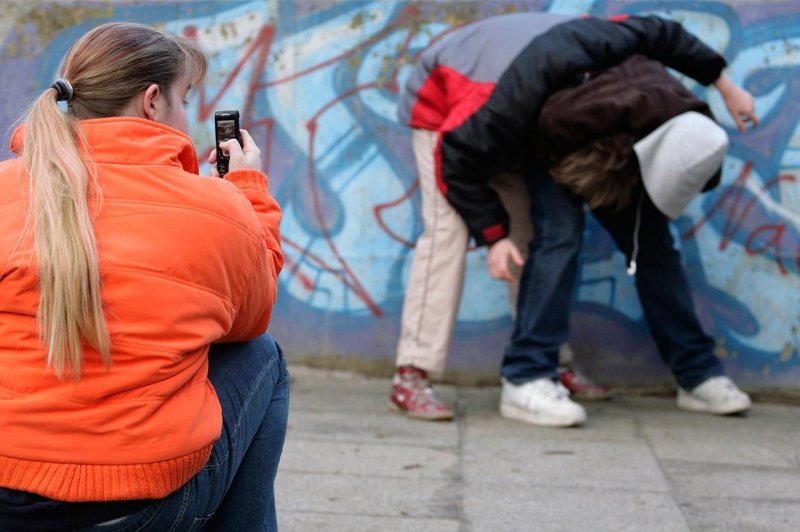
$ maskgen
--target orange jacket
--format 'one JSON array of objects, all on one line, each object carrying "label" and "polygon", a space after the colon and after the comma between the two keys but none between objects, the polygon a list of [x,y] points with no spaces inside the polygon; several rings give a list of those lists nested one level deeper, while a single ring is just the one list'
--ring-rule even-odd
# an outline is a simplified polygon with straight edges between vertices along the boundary
[{"label": "orange jacket", "polygon": [[[161,498],[180,487],[204,465],[221,430],[221,407],[207,376],[209,343],[249,340],[265,332],[276,296],[277,277],[283,263],[279,237],[280,207],[268,191],[266,176],[257,171],[232,171],[223,179],[198,176],[198,157],[187,135],[158,123],[136,118],[106,118],[82,122],[104,197],[92,205],[99,250],[103,305],[112,343],[112,366],[107,371],[96,352],[87,349],[80,381],[58,380],[46,364],[45,348],[37,336],[38,282],[30,232],[23,232],[29,209],[29,180],[19,158],[0,163],[0,486],[27,491],[66,501]],[[22,136],[19,128],[12,138],[12,151],[20,153]]]}]

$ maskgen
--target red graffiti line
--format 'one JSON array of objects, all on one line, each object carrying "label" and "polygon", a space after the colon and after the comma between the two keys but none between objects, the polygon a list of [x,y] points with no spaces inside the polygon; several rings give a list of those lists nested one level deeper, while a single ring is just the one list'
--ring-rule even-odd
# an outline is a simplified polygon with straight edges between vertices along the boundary
[{"label": "red graffiti line", "polygon": [[[305,259],[317,265],[323,270],[331,274],[338,279],[348,288],[355,292],[355,288],[346,277],[326,261],[290,239],[283,238],[283,243],[287,246],[298,251],[301,255],[301,259]],[[295,270],[299,267],[299,263],[293,263],[297,266],[289,271],[296,274],[300,277],[302,275],[301,282],[306,290],[311,291],[314,287],[313,281],[306,275]]]},{"label": "red graffiti line", "polygon": [[[379,306],[374,302],[351,269],[349,265],[343,258],[333,240],[324,221],[319,194],[316,167],[314,163],[315,155],[315,141],[319,120],[325,113],[339,104],[365,90],[378,90],[383,89],[397,93],[397,78],[400,64],[396,63],[386,81],[376,81],[359,85],[349,89],[323,105],[314,113],[306,125],[309,132],[308,147],[308,170],[311,183],[312,203],[325,240],[352,283],[354,292],[358,295],[376,317],[380,317],[383,313]],[[377,40],[377,37],[391,32],[399,25],[403,18],[402,16],[390,25],[367,41],[348,52],[336,57],[343,58],[357,49]],[[407,51],[413,36],[410,32],[406,37],[400,51],[401,56]],[[314,68],[303,71],[304,74],[312,72]],[[286,80],[297,78],[290,76]]]},{"label": "red graffiti line", "polygon": [[323,234],[323,238],[348,277],[354,292],[368,307],[373,314],[377,317],[382,316],[382,311],[379,306],[375,303],[359,281],[357,277],[350,268],[348,263],[341,255],[333,240],[328,227],[325,223],[325,218],[323,213],[319,195],[319,190],[314,159],[314,142],[316,130],[316,121],[312,120],[306,125],[309,131],[308,152],[308,166],[309,178],[311,186],[311,197],[315,215],[320,224],[320,228]]},{"label": "red graffiti line", "polygon": [[[263,128],[266,148],[262,156],[265,169],[270,167],[273,140],[274,120],[270,118],[252,119],[253,105],[256,92],[294,81],[362,51],[407,25],[408,33],[399,52],[399,57],[407,56],[411,41],[419,33],[410,22],[419,14],[416,6],[411,5],[404,9],[380,31],[340,54],[286,77],[261,82],[276,32],[273,26],[265,25],[228,74],[219,90],[207,101],[206,86],[202,83],[198,89],[200,101],[198,119],[202,121],[207,119],[242,72],[248,61],[256,60],[247,85],[247,92],[242,113],[244,127],[252,129]],[[379,317],[384,313],[370,296],[336,246],[324,216],[319,191],[318,178],[314,162],[314,144],[319,119],[337,104],[365,90],[380,89],[398,93],[397,77],[401,62],[397,61],[389,76],[382,76],[383,79],[353,87],[320,107],[305,124],[309,132],[308,145],[308,167],[313,213],[321,229],[325,243],[334,255],[341,268],[337,269],[311,254],[308,250],[297,246],[301,256],[296,263],[292,262],[291,269],[306,289],[313,286],[312,279],[299,273],[300,263],[307,258],[338,278],[363,301],[374,315]],[[186,37],[196,38],[197,31],[193,28],[186,28]],[[400,200],[407,199],[413,191],[413,186]],[[396,237],[384,224],[379,223],[392,237]],[[383,209],[380,204],[375,210],[376,215]],[[408,241],[402,240],[403,245],[410,245]],[[292,248],[292,243],[283,239]]]},{"label": "red graffiti line", "polygon": [[417,188],[419,188],[419,180],[418,178],[413,181],[411,186],[398,198],[390,202],[382,203],[378,204],[373,207],[373,211],[376,219],[380,227],[394,240],[409,248],[415,248],[415,243],[404,238],[390,229],[384,220],[383,215],[383,211],[401,204],[409,200]]},{"label": "red graffiti line", "polygon": [[[400,12],[396,18],[389,23],[381,30],[362,42],[343,52],[326,60],[294,73],[288,76],[268,81],[256,86],[259,89],[271,87],[293,81],[343,60],[352,55],[365,49],[390,35],[395,31],[401,28],[404,24],[408,24],[418,12],[417,6],[408,6]],[[417,33],[410,30],[400,55],[404,54],[411,39]],[[395,84],[390,90],[396,93],[397,89]]]},{"label": "red graffiti line", "polygon": [[258,85],[258,81],[264,70],[269,53],[271,49],[275,31],[272,26],[264,26],[260,31],[257,37],[250,44],[239,61],[228,74],[217,94],[213,96],[210,102],[206,103],[205,83],[201,83],[198,88],[200,103],[198,117],[200,121],[206,120],[219,103],[221,99],[230,89],[232,84],[239,76],[245,65],[252,56],[257,53],[256,62],[251,75],[249,86],[244,106],[241,111],[242,117],[249,118],[256,89]]},{"label": "red graffiti line", "polygon": [[[201,122],[208,119],[226,93],[230,90],[233,83],[241,74],[244,67],[251,58],[255,55],[255,64],[251,75],[245,102],[241,110],[242,127],[249,130],[253,138],[260,138],[255,130],[263,129],[263,144],[265,148],[262,154],[262,162],[263,168],[269,168],[271,157],[272,134],[274,125],[272,119],[268,118],[254,121],[250,120],[253,103],[256,92],[254,88],[258,85],[258,81],[265,68],[273,42],[275,32],[273,26],[264,26],[245,51],[240,59],[226,77],[217,93],[207,102],[206,85],[203,81],[198,86],[199,109],[196,118]],[[184,30],[184,37],[195,40],[197,36],[197,27],[187,26]],[[202,153],[208,153],[213,147],[208,147]]]},{"label": "red graffiti line", "polygon": [[[319,120],[327,112],[339,104],[365,90],[382,89],[397,92],[397,79],[399,66],[397,64],[386,81],[378,81],[362,84],[349,89],[323,105],[313,114],[306,124],[309,133],[308,142],[308,171],[313,209],[325,241],[345,273],[344,281],[367,306],[374,316],[379,317],[383,315],[382,309],[376,304],[350,267],[347,261],[343,258],[330,233],[323,214],[319,193],[318,179],[315,162],[315,143]],[[326,61],[288,77],[263,86],[273,86],[279,83],[288,82],[299,78],[343,58],[389,34],[400,24],[404,17],[401,16],[383,30],[366,41],[331,60]],[[401,53],[407,49],[413,35],[407,35]]]},{"label": "red graffiti line", "polygon": [[[784,237],[786,233],[786,223],[761,224],[752,229],[746,225],[754,220],[752,210],[760,203],[757,195],[745,199],[745,184],[753,168],[753,164],[747,161],[734,184],[728,188],[697,223],[683,234],[684,240],[694,237],[702,226],[708,223],[717,212],[726,217],[722,228],[719,249],[724,251],[740,229],[750,231],[745,239],[743,245],[746,253],[751,256],[764,255],[772,251],[774,255],[774,260],[781,274],[787,275],[788,271],[783,261]],[[787,174],[778,176],[764,183],[760,189],[763,193],[782,183],[796,183],[795,176]],[[793,255],[796,266],[800,269],[800,249]]]},{"label": "red graffiti line", "polygon": [[[311,292],[314,287],[313,281],[303,272],[299,270],[300,264],[299,262],[295,262],[291,257],[285,255],[284,259],[285,263],[284,270],[288,272],[290,276],[296,276],[299,280],[302,286],[306,291]],[[283,238],[283,244],[287,245],[296,249],[300,248],[285,238]]]}]

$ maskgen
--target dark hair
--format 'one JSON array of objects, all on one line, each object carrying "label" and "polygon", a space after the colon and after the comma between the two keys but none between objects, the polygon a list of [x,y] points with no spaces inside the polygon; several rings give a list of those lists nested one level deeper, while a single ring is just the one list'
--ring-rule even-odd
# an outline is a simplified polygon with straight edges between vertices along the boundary
[{"label": "dark hair", "polygon": [[590,208],[611,207],[620,209],[630,202],[634,188],[640,181],[641,177],[633,147],[636,138],[629,134],[617,134],[596,139],[584,147],[572,152],[568,155],[550,165],[549,170],[555,181],[565,186],[586,201]]}]

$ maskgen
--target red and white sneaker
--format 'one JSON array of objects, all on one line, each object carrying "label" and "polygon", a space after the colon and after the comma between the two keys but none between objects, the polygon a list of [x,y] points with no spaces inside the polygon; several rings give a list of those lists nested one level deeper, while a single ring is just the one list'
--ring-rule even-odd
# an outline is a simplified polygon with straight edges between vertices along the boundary
[{"label": "red and white sneaker", "polygon": [[611,396],[611,391],[608,387],[595,383],[587,376],[581,372],[573,368],[559,367],[559,374],[561,382],[570,393],[570,395],[576,399],[589,400],[608,400]]},{"label": "red and white sneaker", "polygon": [[439,421],[452,420],[454,416],[453,411],[442,403],[434,394],[425,371],[412,366],[400,366],[393,378],[389,404],[395,409],[413,418],[424,420]]}]

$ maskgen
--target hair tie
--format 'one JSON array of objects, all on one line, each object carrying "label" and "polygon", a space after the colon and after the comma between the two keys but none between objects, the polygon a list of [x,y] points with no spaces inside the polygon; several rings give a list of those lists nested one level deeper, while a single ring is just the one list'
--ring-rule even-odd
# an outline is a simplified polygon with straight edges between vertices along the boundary
[{"label": "hair tie", "polygon": [[67,80],[63,79],[59,79],[50,87],[57,91],[57,101],[68,101],[72,98],[74,94],[74,90],[71,84]]}]

